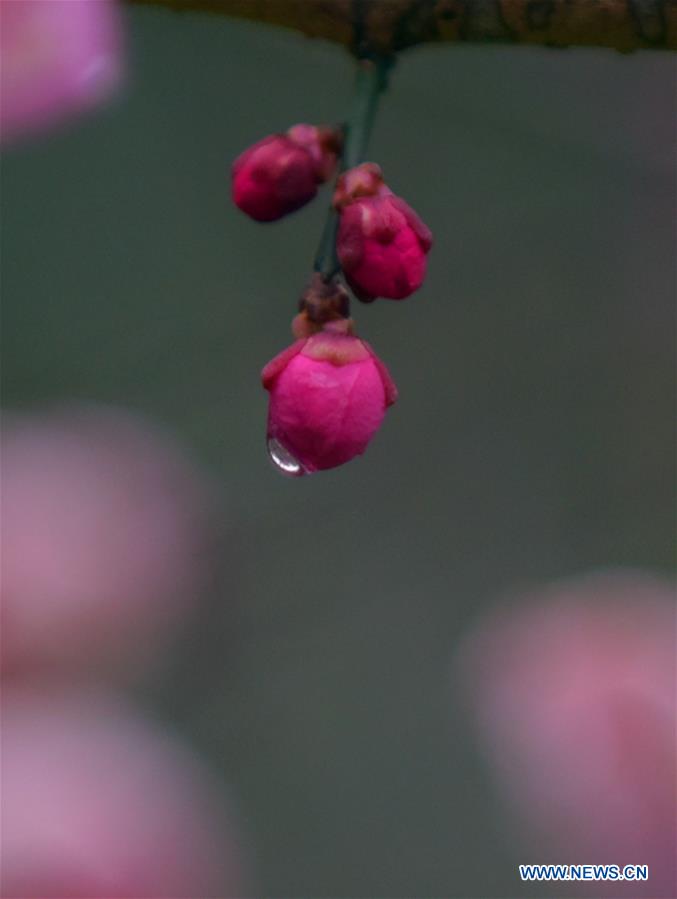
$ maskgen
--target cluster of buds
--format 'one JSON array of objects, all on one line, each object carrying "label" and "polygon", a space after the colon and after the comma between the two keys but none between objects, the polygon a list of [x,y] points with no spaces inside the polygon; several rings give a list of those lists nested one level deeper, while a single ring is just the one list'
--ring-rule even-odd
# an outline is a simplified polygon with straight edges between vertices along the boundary
[{"label": "cluster of buds", "polygon": [[[329,273],[316,272],[300,301],[299,312],[291,323],[296,342],[276,356],[262,371],[263,387],[269,392],[268,453],[279,472],[296,476],[336,467],[363,453],[383,421],[387,409],[397,399],[397,390],[387,369],[368,344],[355,335],[347,289],[339,279],[338,268],[357,299],[368,303],[379,297],[398,300],[409,296],[422,285],[426,271],[426,256],[432,245],[432,234],[415,212],[385,184],[380,167],[373,163],[363,163],[340,173],[333,194],[333,214],[339,217],[335,243],[336,270]],[[258,222],[274,221],[304,206],[317,195],[318,186],[330,179],[342,155],[342,129],[299,124],[282,134],[269,135],[244,151],[232,165],[232,197],[237,207]]]}]

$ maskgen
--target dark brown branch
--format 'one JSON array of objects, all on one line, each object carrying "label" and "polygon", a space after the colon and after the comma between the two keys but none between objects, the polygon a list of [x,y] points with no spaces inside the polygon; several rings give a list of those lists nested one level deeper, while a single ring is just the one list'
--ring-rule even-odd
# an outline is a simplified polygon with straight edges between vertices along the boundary
[{"label": "dark brown branch", "polygon": [[677,50],[677,0],[132,0],[136,2],[155,4],[178,10],[205,10],[292,28],[311,36],[333,40],[362,55],[390,54],[424,42],[497,42],[551,46],[596,46],[628,51],[644,48]]}]

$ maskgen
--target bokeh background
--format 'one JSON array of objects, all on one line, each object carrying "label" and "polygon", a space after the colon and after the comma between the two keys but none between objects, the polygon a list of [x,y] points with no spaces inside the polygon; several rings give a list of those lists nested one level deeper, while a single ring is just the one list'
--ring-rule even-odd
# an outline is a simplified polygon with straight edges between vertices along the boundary
[{"label": "bokeh background", "polygon": [[352,84],[352,62],[340,48],[271,28],[214,17],[127,8],[130,70],[126,90],[109,106],[58,131],[10,148],[2,159],[3,407],[15,411],[75,399],[125,406],[164,424],[211,476],[222,499],[216,570],[201,605],[163,671],[136,687],[138,703],[183,734],[229,785],[259,893],[278,896],[467,897],[546,895],[545,885],[528,890],[516,877],[514,854],[469,724],[456,700],[452,658],[465,632],[505,593],[598,568],[631,566],[666,575],[674,567],[675,247],[675,66],[668,54],[478,47],[419,48],[402,55],[374,131],[372,156],[437,236],[425,287],[408,302],[355,307],[359,332],[389,365],[401,395],[365,456],[343,468],[301,480],[285,480],[268,463],[265,450],[266,399],[258,372],[290,340],[289,323],[309,270],[328,198],[271,227],[246,220],[229,202],[229,161],[260,136],[298,121],[339,121],[347,110]]}]

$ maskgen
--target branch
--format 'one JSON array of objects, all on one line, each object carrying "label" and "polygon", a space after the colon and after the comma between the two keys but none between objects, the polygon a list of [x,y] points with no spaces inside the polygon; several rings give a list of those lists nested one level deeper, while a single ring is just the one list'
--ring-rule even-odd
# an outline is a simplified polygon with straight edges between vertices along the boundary
[{"label": "branch", "polygon": [[553,46],[595,46],[627,51],[644,48],[677,50],[677,0],[131,0],[135,2],[159,5],[176,10],[203,10],[293,28],[309,36],[328,39],[344,45],[359,56],[390,54],[426,42],[496,42]]}]

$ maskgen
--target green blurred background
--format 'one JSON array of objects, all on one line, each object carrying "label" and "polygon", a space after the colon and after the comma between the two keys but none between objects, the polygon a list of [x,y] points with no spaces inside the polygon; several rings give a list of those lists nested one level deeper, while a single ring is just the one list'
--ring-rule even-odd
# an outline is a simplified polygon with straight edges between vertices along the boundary
[{"label": "green blurred background", "polygon": [[13,408],[76,397],[129,406],[167,424],[217,480],[226,496],[220,568],[200,618],[190,627],[167,676],[143,687],[142,700],[181,730],[232,786],[260,892],[270,896],[477,897],[545,894],[519,884],[492,793],[455,696],[450,662],[460,637],[487,606],[511,590],[600,567],[627,565],[665,572],[674,563],[675,247],[675,66],[668,55],[449,46],[411,50],[399,62],[374,132],[372,153],[391,183],[431,225],[436,239],[425,287],[408,302],[356,306],[358,327],[390,367],[401,396],[365,457],[336,471],[296,481],[281,478],[267,462],[264,446],[266,403],[258,372],[291,338],[288,326],[309,269],[328,198],[274,226],[258,226],[229,203],[229,163],[249,142],[299,121],[338,121],[346,112],[352,84],[352,61],[341,49],[279,30],[213,17],[135,8],[129,12],[131,73],[127,90],[113,105],[55,135],[15,147],[2,158],[3,406]]}]

